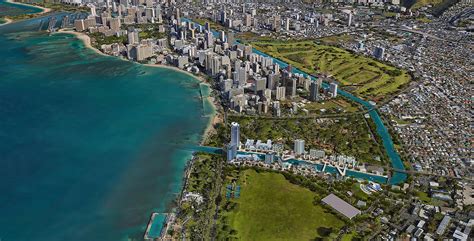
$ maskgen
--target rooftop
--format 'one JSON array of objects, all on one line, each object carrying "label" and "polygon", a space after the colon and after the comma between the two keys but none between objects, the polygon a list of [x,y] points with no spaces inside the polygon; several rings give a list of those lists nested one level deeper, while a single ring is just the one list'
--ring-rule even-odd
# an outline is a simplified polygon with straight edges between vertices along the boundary
[{"label": "rooftop", "polygon": [[351,205],[340,198],[333,194],[331,194],[321,200],[325,203],[330,206],[348,218],[351,219],[357,215],[361,213],[361,211]]}]

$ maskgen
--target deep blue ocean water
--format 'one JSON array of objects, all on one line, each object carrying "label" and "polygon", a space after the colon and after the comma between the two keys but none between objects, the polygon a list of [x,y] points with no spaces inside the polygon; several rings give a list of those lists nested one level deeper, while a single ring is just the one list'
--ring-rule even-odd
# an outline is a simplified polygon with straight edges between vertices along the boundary
[{"label": "deep blue ocean water", "polygon": [[180,146],[198,143],[209,120],[208,110],[204,111],[197,80],[187,75],[166,69],[147,67],[112,57],[102,56],[84,47],[82,42],[67,34],[58,34],[50,36],[45,32],[29,31],[37,28],[39,20],[30,20],[0,27],[0,241],[36,240],[40,241],[69,240],[127,240],[128,236],[140,240],[152,211],[166,212],[180,188],[185,164],[191,153]]}]

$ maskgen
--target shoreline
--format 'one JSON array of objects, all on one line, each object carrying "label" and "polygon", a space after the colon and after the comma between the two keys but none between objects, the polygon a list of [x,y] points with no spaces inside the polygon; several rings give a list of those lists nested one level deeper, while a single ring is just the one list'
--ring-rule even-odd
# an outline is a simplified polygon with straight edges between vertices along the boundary
[{"label": "shoreline", "polygon": [[[212,135],[216,132],[215,125],[222,122],[223,120],[219,111],[217,107],[219,105],[214,97],[209,96],[205,98],[211,105],[213,109],[212,116],[209,116],[209,119],[205,129],[199,141],[199,145],[202,145],[206,143]],[[78,39],[83,42],[84,46],[103,56],[114,57],[106,54],[91,45],[91,38],[86,34],[81,32],[77,32],[73,30],[66,30],[62,29],[55,33],[64,33],[72,35]],[[192,73],[176,67],[167,65],[159,64],[142,64],[130,61],[130,62],[137,64],[143,65],[148,67],[169,69],[170,70],[176,71],[187,75],[198,80],[199,83],[204,83],[209,85],[204,76],[196,75]],[[179,196],[177,199],[178,203],[180,202],[183,194],[186,189],[187,180],[188,180],[190,171],[193,165],[193,160],[196,158],[195,153],[192,153],[189,159],[187,159],[186,164],[182,177],[180,186]],[[118,58],[124,61],[129,61],[122,58]]]},{"label": "shoreline", "polygon": [[61,29],[54,33],[52,34],[60,33],[64,33],[73,35],[78,39],[83,42],[84,46],[89,49],[93,50],[94,52],[103,56],[106,56],[113,57],[102,52],[98,49],[93,47],[91,43],[91,38],[86,34],[81,32],[77,32],[72,30],[67,30]]},{"label": "shoreline", "polygon": [[[213,133],[215,130],[214,126],[218,123],[222,122],[222,118],[221,118],[217,108],[218,104],[213,97],[210,96],[206,98],[210,103],[214,111],[213,116],[209,120],[200,142],[201,145],[206,142],[212,132]],[[67,30],[61,29],[56,33],[64,33],[74,35],[75,37],[83,42],[85,47],[90,49],[94,51],[94,52],[103,56],[114,57],[106,54],[91,45],[91,38],[86,34],[81,32],[77,32],[72,30]],[[201,84],[202,83],[208,84],[207,80],[202,75],[196,75],[192,73],[176,67],[168,65],[160,64],[145,64],[135,63],[142,65],[155,68],[162,68],[171,70],[179,72],[187,75],[198,80]],[[125,59],[119,58],[125,61],[130,61]]]},{"label": "shoreline", "polygon": [[35,14],[42,14],[47,13],[52,11],[52,9],[39,6],[31,4],[22,3],[20,2],[16,2],[12,0],[6,0],[6,2],[13,4],[15,4],[25,6],[37,8],[42,10],[41,12],[37,13],[32,13]]},{"label": "shoreline", "polygon": [[[52,11],[52,9],[39,6],[31,4],[22,3],[20,2],[16,2],[12,0],[6,0],[4,1],[11,4],[25,6],[39,9],[42,11],[37,13],[31,13],[26,15],[34,15],[38,14],[40,15],[48,13]],[[15,21],[7,16],[2,18],[7,22],[0,24],[0,26],[2,26],[13,23]],[[38,16],[33,16],[36,17]]]},{"label": "shoreline", "polygon": [[13,22],[13,20],[7,17],[3,17],[3,18],[5,21],[5,22],[0,24],[0,26],[3,26],[9,24]]}]

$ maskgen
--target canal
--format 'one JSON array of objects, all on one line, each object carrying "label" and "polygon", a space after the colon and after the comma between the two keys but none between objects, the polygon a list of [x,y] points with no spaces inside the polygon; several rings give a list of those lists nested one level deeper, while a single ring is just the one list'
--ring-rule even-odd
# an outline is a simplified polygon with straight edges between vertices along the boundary
[{"label": "canal", "polygon": [[[338,94],[348,99],[360,104],[367,110],[369,115],[371,119],[375,124],[377,133],[381,138],[384,149],[388,156],[391,162],[393,169],[405,170],[403,163],[394,145],[391,137],[388,130],[382,120],[375,106],[370,103],[369,102],[339,88],[338,89]],[[407,178],[407,173],[394,171],[389,179],[384,182],[392,185],[396,185],[405,182]],[[279,59],[273,57],[265,53],[253,48],[253,52],[259,55],[272,58],[274,63],[276,63],[282,68],[286,68],[289,64]],[[309,75],[314,81],[316,77],[312,75],[302,71],[297,68],[293,67],[291,72],[305,75]],[[359,178],[371,180],[370,178],[365,177],[361,175],[357,175]],[[323,87],[327,88],[329,84],[323,81]],[[189,19],[183,18],[182,21],[187,22],[193,21]],[[216,31],[212,31],[215,36],[218,37],[219,33]],[[380,178],[378,181],[379,182],[383,181]],[[198,26],[200,24],[194,23]],[[357,174],[360,172],[356,172]],[[348,173],[349,176],[349,170]]]}]

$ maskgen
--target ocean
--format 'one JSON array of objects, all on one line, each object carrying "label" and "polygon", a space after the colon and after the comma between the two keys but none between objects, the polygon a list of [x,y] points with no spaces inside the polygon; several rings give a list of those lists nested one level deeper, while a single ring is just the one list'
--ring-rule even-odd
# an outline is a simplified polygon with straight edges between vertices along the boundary
[{"label": "ocean", "polygon": [[32,14],[41,12],[42,10],[38,8],[22,5],[15,4],[7,2],[4,0],[0,0],[0,19],[5,16],[10,16],[24,14]]},{"label": "ocean", "polygon": [[37,241],[72,240],[141,240],[151,213],[169,211],[176,196],[181,188],[184,168],[192,153],[181,146],[198,144],[210,119],[209,103],[202,101],[199,80],[174,70],[149,67],[111,57],[100,55],[87,48],[71,34],[51,34],[35,31],[40,21],[33,19],[0,27],[0,240],[5,241],[33,240]]}]

